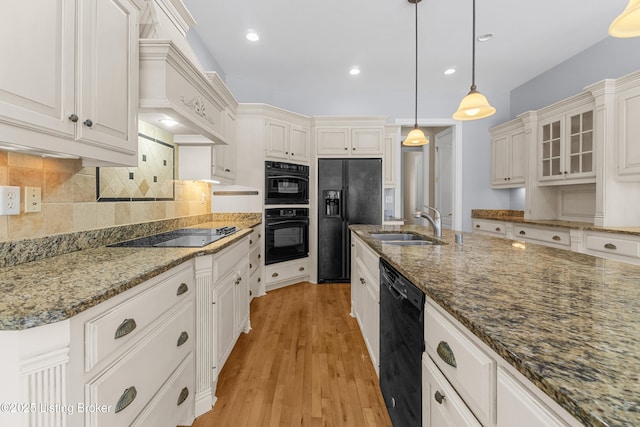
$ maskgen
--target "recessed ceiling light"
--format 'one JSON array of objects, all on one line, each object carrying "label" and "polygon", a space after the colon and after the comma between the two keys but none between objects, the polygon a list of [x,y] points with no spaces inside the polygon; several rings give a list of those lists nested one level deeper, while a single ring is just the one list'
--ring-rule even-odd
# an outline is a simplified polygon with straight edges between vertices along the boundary
[{"label": "recessed ceiling light", "polygon": [[494,34],[492,33],[487,33],[477,37],[477,41],[481,42],[485,42],[493,38]]},{"label": "recessed ceiling light", "polygon": [[455,73],[456,71],[456,69],[454,68],[449,68],[444,71],[445,76],[446,75],[450,75]]},{"label": "recessed ceiling light", "polygon": [[259,40],[259,35],[254,31],[250,30],[247,34],[246,37],[248,40],[254,42]]},{"label": "recessed ceiling light", "polygon": [[360,73],[361,72],[359,67],[355,66],[351,68],[349,72],[350,75],[359,75]]}]

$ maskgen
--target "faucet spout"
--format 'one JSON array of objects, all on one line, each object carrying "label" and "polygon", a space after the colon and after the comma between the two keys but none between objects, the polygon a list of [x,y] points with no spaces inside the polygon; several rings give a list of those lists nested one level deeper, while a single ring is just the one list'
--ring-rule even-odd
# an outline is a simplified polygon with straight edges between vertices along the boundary
[{"label": "faucet spout", "polygon": [[436,208],[430,207],[426,207],[427,212],[423,211],[418,211],[414,213],[414,218],[423,218],[427,220],[430,224],[434,231],[434,236],[437,238],[441,238],[442,234],[441,229],[441,217],[440,213]]}]

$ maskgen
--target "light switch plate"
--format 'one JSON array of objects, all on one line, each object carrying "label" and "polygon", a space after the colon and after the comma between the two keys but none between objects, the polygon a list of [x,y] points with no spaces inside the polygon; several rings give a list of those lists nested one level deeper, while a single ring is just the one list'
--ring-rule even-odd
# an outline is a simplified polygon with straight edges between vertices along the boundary
[{"label": "light switch plate", "polygon": [[0,215],[20,215],[20,187],[16,186],[0,186]]},{"label": "light switch plate", "polygon": [[41,212],[42,207],[41,192],[41,187],[25,187],[25,213]]}]

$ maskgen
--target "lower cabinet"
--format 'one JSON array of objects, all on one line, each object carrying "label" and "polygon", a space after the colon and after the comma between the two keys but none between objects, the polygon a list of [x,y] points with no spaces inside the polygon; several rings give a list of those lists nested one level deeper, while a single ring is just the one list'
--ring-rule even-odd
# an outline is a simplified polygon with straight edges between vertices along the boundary
[{"label": "lower cabinet", "polygon": [[373,365],[379,375],[380,331],[380,305],[379,256],[358,238],[356,234],[352,233],[351,277],[352,307],[352,315],[358,322]]},{"label": "lower cabinet", "polygon": [[265,285],[267,291],[300,282],[309,279],[309,257],[302,258],[273,264],[265,266]]}]

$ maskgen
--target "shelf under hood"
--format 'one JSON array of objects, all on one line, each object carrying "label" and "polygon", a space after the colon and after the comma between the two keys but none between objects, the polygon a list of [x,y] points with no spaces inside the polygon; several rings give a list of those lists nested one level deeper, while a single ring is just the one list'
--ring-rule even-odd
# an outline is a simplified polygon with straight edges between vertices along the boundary
[{"label": "shelf under hood", "polygon": [[[140,83],[139,118],[174,135],[199,135],[212,143],[226,144],[224,133],[224,118],[226,103],[216,92],[212,83],[179,49],[173,41],[158,39],[141,39],[140,44]],[[162,119],[172,119],[180,124],[170,127],[163,123]]]}]

